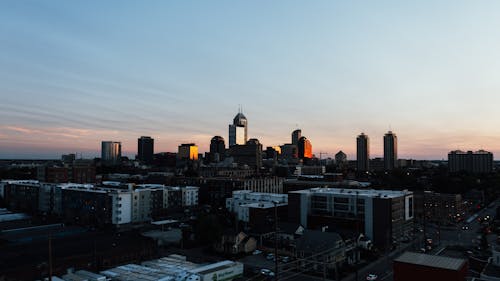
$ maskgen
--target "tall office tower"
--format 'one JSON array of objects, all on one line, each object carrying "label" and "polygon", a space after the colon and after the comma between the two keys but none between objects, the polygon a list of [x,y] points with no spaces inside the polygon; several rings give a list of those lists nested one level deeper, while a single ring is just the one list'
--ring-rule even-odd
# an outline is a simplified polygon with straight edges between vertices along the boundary
[{"label": "tall office tower", "polygon": [[138,159],[142,162],[150,164],[153,160],[154,148],[154,139],[148,136],[141,136],[138,140]]},{"label": "tall office tower", "polygon": [[303,136],[299,139],[298,144],[298,157],[301,159],[311,159],[312,157],[312,146],[311,142],[305,137]]},{"label": "tall office tower", "polygon": [[299,129],[297,129],[292,132],[292,144],[294,145],[298,145],[299,140],[301,137],[301,130]]},{"label": "tall office tower", "polygon": [[390,131],[384,135],[384,169],[387,170],[393,170],[393,169],[398,167],[397,146],[397,136],[391,131]]},{"label": "tall office tower", "polygon": [[357,168],[358,172],[364,172],[369,171],[369,137],[363,133],[361,133],[357,138]]},{"label": "tall office tower", "polygon": [[178,147],[178,151],[177,158],[181,160],[198,160],[198,148],[194,143],[191,143],[187,144],[182,144],[179,146]]},{"label": "tall office tower", "polygon": [[101,159],[103,163],[107,164],[114,165],[118,164],[121,160],[121,142],[107,141],[102,141],[101,155]]},{"label": "tall office tower", "polygon": [[212,162],[218,162],[224,159],[225,153],[225,142],[223,137],[219,136],[215,136],[211,139],[210,148],[210,157]]},{"label": "tall office tower", "polygon": [[241,111],[234,117],[232,125],[229,125],[229,146],[238,145],[245,145],[248,139],[248,122],[246,118]]}]

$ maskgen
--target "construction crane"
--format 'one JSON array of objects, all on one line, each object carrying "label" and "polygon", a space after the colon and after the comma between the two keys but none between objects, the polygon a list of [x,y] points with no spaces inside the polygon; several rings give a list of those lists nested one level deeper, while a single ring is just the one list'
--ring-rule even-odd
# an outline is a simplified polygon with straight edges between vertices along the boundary
[{"label": "construction crane", "polygon": [[321,160],[324,154],[325,155],[334,155],[332,153],[326,152],[319,152],[319,157],[320,155],[319,159]]}]

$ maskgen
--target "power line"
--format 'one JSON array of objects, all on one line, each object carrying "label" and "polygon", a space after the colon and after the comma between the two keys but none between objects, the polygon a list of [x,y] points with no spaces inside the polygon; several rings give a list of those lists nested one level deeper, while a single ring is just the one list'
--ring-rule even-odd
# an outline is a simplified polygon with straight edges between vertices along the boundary
[{"label": "power line", "polygon": [[[310,259],[320,255],[322,255],[332,250],[337,249],[337,247],[333,247],[325,250],[321,252],[302,258],[298,258],[295,260],[285,264],[282,264],[281,267],[292,265],[301,261],[305,261],[307,263],[322,263],[322,262],[310,260]],[[254,280],[258,277],[260,277],[260,271],[257,275],[250,278],[245,281],[248,281]],[[294,268],[293,268],[286,270],[280,272],[283,273],[289,272],[294,270]],[[304,272],[307,270],[303,269],[299,272],[299,274]],[[275,256],[276,260],[278,257]],[[325,262],[323,262],[323,263],[327,263]],[[282,280],[284,279],[279,279]]]}]

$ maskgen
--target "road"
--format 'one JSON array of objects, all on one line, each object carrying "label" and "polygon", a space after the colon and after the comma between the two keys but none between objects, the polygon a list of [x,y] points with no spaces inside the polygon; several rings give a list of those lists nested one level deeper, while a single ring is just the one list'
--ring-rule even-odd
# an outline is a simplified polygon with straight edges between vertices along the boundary
[{"label": "road", "polygon": [[[468,224],[464,222],[453,227],[439,227],[435,225],[428,225],[426,229],[427,231],[426,235],[434,240],[438,247],[443,247],[451,245],[458,245],[472,249],[476,245],[477,237],[481,228],[481,224],[478,220],[474,220]],[[496,208],[500,203],[498,199],[492,207],[483,209],[478,212],[478,217],[484,217],[488,215],[493,219],[496,213]],[[494,235],[488,235],[487,238],[490,243],[497,237]],[[467,226],[469,229],[462,229],[463,226]]]},{"label": "road", "polygon": [[[464,223],[451,227],[439,227],[435,225],[427,225],[425,235],[434,240],[435,247],[429,254],[436,254],[447,246],[454,245],[459,245],[470,249],[474,248],[481,225],[476,219],[468,224]],[[393,281],[392,261],[402,253],[408,250],[417,250],[423,247],[424,237],[424,233],[419,233],[416,239],[411,242],[406,244],[402,243],[398,248],[375,261],[358,270],[357,276],[354,272],[341,280],[344,281],[365,281],[368,274],[375,274],[379,276],[378,280],[385,281]],[[261,255],[246,257],[240,261],[246,265],[255,268],[267,268],[274,271],[274,262],[268,261]],[[279,280],[301,281],[299,280],[309,281],[326,280],[322,278],[298,273],[291,271],[280,273]],[[479,217],[484,217],[488,215],[492,218],[496,215],[496,207],[500,205],[500,199],[495,202],[492,207],[483,209],[477,213]],[[264,276],[257,277],[258,273],[250,280],[266,280]],[[487,238],[490,243],[496,238],[496,235],[489,235]],[[466,231],[461,227],[466,225],[469,227]]]}]

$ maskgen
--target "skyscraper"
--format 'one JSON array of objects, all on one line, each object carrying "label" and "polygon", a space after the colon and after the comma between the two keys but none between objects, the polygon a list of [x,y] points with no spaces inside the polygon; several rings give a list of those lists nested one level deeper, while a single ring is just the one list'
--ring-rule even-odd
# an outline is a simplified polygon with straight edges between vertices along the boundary
[{"label": "skyscraper", "polygon": [[148,136],[141,136],[138,140],[138,160],[141,160],[140,161],[148,164],[152,163],[153,159],[154,149],[154,139]]},{"label": "skyscraper", "polygon": [[292,144],[294,145],[298,145],[299,140],[301,137],[301,130],[299,129],[297,129],[292,132]]},{"label": "skyscraper", "polygon": [[248,122],[246,118],[241,111],[234,117],[233,122],[234,123],[229,125],[229,146],[238,145],[245,145],[248,139]]},{"label": "skyscraper", "polygon": [[118,164],[121,160],[121,142],[107,141],[102,141],[101,154],[101,159],[103,163],[107,164],[114,165]]},{"label": "skyscraper", "polygon": [[301,159],[311,159],[312,157],[312,146],[311,142],[305,137],[303,136],[299,139],[298,144],[298,157]]},{"label": "skyscraper", "polygon": [[390,131],[384,135],[384,166],[385,170],[393,170],[393,169],[398,167],[397,146],[397,136],[391,131]]},{"label": "skyscraper", "polygon": [[357,138],[357,168],[358,172],[364,172],[369,171],[369,137],[363,133],[361,133]]},{"label": "skyscraper", "polygon": [[178,151],[177,158],[181,160],[198,160],[198,147],[193,143],[189,143],[187,144],[182,144],[178,147]]},{"label": "skyscraper", "polygon": [[225,153],[225,142],[223,137],[219,136],[215,136],[211,139],[210,148],[210,160],[213,162],[218,162],[224,159]]}]

